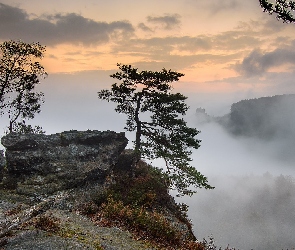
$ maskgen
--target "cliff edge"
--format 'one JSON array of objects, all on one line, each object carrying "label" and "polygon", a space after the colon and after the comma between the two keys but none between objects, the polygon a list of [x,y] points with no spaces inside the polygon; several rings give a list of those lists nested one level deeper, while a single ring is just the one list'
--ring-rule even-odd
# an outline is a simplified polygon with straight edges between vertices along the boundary
[{"label": "cliff edge", "polygon": [[92,131],[68,131],[52,135],[34,134],[18,134],[12,133],[3,137],[1,141],[6,150],[4,155],[0,151],[0,249],[115,249],[202,249],[202,245],[196,242],[191,229],[191,225],[185,215],[184,208],[176,204],[168,192],[165,178],[159,170],[141,161],[134,167],[133,150],[125,150],[128,141],[123,133]]}]

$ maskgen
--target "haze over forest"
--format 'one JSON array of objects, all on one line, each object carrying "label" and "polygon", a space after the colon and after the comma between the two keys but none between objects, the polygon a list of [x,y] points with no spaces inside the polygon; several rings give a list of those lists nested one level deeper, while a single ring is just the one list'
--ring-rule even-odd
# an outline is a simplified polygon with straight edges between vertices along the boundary
[{"label": "haze over forest", "polygon": [[194,154],[195,166],[200,168],[209,178],[216,189],[208,191],[202,190],[191,199],[186,200],[191,207],[189,214],[193,221],[196,234],[206,237],[212,234],[218,246],[226,247],[228,245],[241,249],[292,249],[295,245],[295,241],[293,236],[295,219],[294,204],[295,206],[294,151],[295,130],[294,132],[295,111],[294,107],[295,101],[295,95],[283,95],[239,101],[233,104],[228,114],[220,117],[213,117],[206,113],[204,109],[198,109],[195,118],[195,122],[201,130],[202,147]]}]

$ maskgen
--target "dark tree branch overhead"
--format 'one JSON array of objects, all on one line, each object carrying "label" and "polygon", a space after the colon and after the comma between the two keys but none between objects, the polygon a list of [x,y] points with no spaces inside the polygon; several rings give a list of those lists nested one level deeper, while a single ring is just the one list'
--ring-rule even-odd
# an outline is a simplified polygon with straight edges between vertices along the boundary
[{"label": "dark tree branch overhead", "polygon": [[267,0],[259,0],[260,4],[264,11],[269,13],[270,15],[275,14],[277,15],[277,19],[279,20],[283,20],[283,22],[288,23],[294,23],[295,21],[295,16],[294,18],[295,10],[295,1],[281,0],[275,0],[275,3],[271,2]]},{"label": "dark tree branch overhead", "polygon": [[202,188],[212,188],[207,182],[207,178],[189,164],[190,161],[191,149],[198,149],[200,141],[194,137],[200,132],[194,128],[187,127],[186,123],[181,116],[185,115],[188,108],[187,104],[185,103],[186,97],[179,93],[172,93],[172,87],[171,83],[178,80],[184,74],[164,69],[158,72],[146,71],[139,72],[137,68],[132,68],[131,65],[117,65],[121,71],[110,76],[121,82],[113,84],[111,90],[102,90],[98,93],[98,97],[103,100],[111,101],[117,103],[116,112],[127,114],[126,130],[131,132],[136,131],[134,146],[138,161],[142,157],[150,159],[163,158],[167,167],[166,175],[168,176],[170,188],[177,189],[181,195],[186,194],[190,195],[194,193],[189,187]]}]

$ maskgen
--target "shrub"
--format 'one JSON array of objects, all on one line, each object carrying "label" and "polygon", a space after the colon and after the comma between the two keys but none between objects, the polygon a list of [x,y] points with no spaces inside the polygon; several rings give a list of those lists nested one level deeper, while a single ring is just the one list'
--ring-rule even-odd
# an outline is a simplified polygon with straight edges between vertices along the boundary
[{"label": "shrub", "polygon": [[137,239],[142,239],[160,247],[167,249],[175,249],[203,250],[203,244],[192,241],[185,242],[184,233],[168,219],[167,214],[181,217],[181,221],[187,223],[189,229],[192,227],[186,217],[186,206],[176,206],[168,192],[167,180],[165,176],[160,170],[140,161],[134,169],[115,169],[110,185],[103,196],[105,200],[99,200],[99,211],[96,215],[92,215],[94,221],[104,226],[113,226],[122,227],[133,233]]},{"label": "shrub", "polygon": [[34,224],[35,228],[37,228],[48,232],[55,233],[59,231],[60,229],[60,220],[56,218],[51,215],[43,215],[39,217],[38,217]]}]

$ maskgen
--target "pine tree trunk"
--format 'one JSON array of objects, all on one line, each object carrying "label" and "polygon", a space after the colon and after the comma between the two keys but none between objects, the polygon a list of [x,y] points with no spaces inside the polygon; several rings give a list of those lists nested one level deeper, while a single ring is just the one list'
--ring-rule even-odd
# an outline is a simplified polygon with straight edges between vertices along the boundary
[{"label": "pine tree trunk", "polygon": [[141,137],[142,131],[141,122],[139,118],[140,105],[141,105],[142,94],[138,96],[136,109],[135,112],[135,117],[134,117],[136,124],[136,132],[135,149],[135,165],[141,158],[141,154],[140,150],[141,144]]}]

